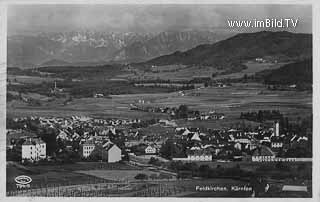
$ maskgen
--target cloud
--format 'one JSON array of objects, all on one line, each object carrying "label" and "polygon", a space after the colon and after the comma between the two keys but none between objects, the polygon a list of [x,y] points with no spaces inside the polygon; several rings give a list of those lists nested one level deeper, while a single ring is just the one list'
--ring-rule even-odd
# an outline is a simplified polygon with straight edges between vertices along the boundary
[{"label": "cloud", "polygon": [[64,5],[10,5],[8,11],[8,27],[9,33],[29,31],[68,31],[80,29],[94,29],[102,31],[119,32],[158,32],[173,29],[182,29],[186,28],[193,29],[208,27],[226,27],[226,19],[247,19],[271,17],[288,17],[299,18],[300,26],[298,31],[303,32],[311,32],[312,23],[311,6],[299,5]]}]

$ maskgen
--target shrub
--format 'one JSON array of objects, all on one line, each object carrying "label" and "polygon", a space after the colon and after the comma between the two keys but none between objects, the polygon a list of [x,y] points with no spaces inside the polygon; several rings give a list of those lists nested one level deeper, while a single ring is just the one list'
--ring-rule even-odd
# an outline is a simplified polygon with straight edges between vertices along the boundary
[{"label": "shrub", "polygon": [[138,180],[144,180],[148,179],[148,176],[146,174],[140,173],[138,174],[134,177],[134,178]]}]

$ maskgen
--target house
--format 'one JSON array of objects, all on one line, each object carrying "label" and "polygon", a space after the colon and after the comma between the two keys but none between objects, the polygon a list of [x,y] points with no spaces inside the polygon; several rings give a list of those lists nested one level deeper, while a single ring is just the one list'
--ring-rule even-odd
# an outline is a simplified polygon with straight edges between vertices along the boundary
[{"label": "house", "polygon": [[198,132],[195,132],[191,138],[191,140],[196,141],[201,141],[200,137]]},{"label": "house", "polygon": [[275,142],[271,142],[271,148],[282,148],[283,146],[283,142],[277,141],[273,141]]},{"label": "house", "polygon": [[275,158],[275,154],[269,147],[265,146],[262,145],[262,146],[255,149],[252,156],[252,161],[265,162],[273,161]]},{"label": "house", "polygon": [[198,150],[199,149],[195,149],[193,150],[189,150],[187,153],[187,159],[190,161],[212,161],[212,154],[207,150],[202,149]]},{"label": "house", "polygon": [[21,158],[23,163],[26,160],[32,161],[32,162],[41,160],[46,158],[46,143],[39,138],[27,138],[22,144],[22,145],[18,147],[21,148]]},{"label": "house", "polygon": [[182,134],[182,136],[186,136],[190,133],[192,132],[190,130],[186,128]]},{"label": "house", "polygon": [[121,155],[121,149],[115,144],[109,141],[103,145],[103,147],[107,152],[107,161],[108,163],[112,163],[121,161],[122,158],[121,157],[122,153]]},{"label": "house", "polygon": [[81,145],[81,151],[82,151],[81,155],[85,158],[89,157],[94,149],[95,149],[95,145],[93,141],[87,140],[86,142]]},{"label": "house", "polygon": [[210,111],[209,113],[210,119],[218,120],[219,119],[224,119],[225,115],[222,113],[217,113],[214,111]]},{"label": "house", "polygon": [[157,152],[157,148],[151,145],[148,145],[145,149],[145,153],[148,154],[156,154]]},{"label": "house", "polygon": [[238,142],[234,144],[234,148],[238,150],[241,150],[242,148],[242,146],[240,142]]},{"label": "house", "polygon": [[103,98],[104,96],[104,95],[100,93],[96,93],[94,96],[94,98]]}]

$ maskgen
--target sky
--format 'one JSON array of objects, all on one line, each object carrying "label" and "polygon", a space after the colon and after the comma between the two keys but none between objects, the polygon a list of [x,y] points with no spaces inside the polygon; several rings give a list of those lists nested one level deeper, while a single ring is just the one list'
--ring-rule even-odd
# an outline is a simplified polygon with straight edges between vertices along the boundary
[{"label": "sky", "polygon": [[[227,24],[227,20],[246,20],[272,18],[291,18],[299,20],[296,28],[287,29],[288,31],[306,33],[312,33],[312,7],[308,5],[180,5],[175,4],[149,5],[95,5],[77,4],[69,5],[65,4],[37,5],[32,5],[10,5],[8,8],[8,35],[13,34],[39,32],[52,32],[75,31],[83,29],[110,32],[159,32],[171,30],[200,29],[230,29]],[[250,31],[249,29],[243,31]]]}]

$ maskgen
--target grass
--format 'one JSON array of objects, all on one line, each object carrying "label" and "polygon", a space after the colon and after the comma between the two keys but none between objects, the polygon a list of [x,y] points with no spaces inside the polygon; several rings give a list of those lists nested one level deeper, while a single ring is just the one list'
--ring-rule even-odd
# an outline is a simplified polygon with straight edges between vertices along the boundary
[{"label": "grass", "polygon": [[151,80],[161,78],[168,79],[174,81],[178,81],[189,80],[193,78],[194,77],[211,77],[212,73],[216,73],[220,71],[215,68],[210,66],[207,66],[200,67],[194,66],[172,65],[171,65],[166,65],[162,66],[158,66],[154,68],[150,69],[154,71],[143,71],[136,70],[135,74],[131,73],[127,73],[118,75],[117,77],[120,78],[124,78],[144,80]]},{"label": "grass", "polygon": [[276,63],[278,64],[270,63],[259,63],[252,61],[246,63],[244,64],[248,67],[247,68],[239,72],[234,73],[225,75],[219,75],[213,79],[235,78],[242,78],[245,74],[248,76],[253,75],[258,72],[265,70],[270,70],[279,68],[288,63]]},{"label": "grass", "polygon": [[154,172],[147,170],[88,170],[84,171],[81,170],[76,172],[79,173],[93,176],[109,180],[118,181],[125,181],[129,180],[130,181],[135,180],[134,178],[137,174],[141,173],[145,174],[149,176],[152,174],[156,174],[158,172]]},{"label": "grass", "polygon": [[[241,112],[254,111],[267,109],[270,110],[274,109],[279,110],[286,116],[295,120],[298,116],[303,117],[312,115],[312,95],[310,92],[282,91],[271,91],[266,89],[262,84],[253,83],[239,84],[234,84],[230,87],[220,88],[211,87],[197,90],[192,90],[186,91],[186,95],[182,96],[175,92],[171,93],[137,94],[113,95],[112,99],[96,98],[89,98],[75,99],[67,105],[56,105],[55,102],[48,103],[44,106],[37,107],[27,106],[19,102],[9,102],[7,105],[7,115],[11,117],[35,115],[42,116],[58,116],[85,115],[106,118],[139,118],[143,119],[158,118],[168,118],[168,115],[129,110],[130,104],[137,103],[140,98],[146,101],[150,101],[150,106],[176,107],[182,104],[187,104],[189,108],[204,111],[215,110],[219,112],[225,113],[226,117],[224,120],[216,121],[216,123],[239,122],[239,117]],[[194,96],[192,92],[197,92],[201,96]]]},{"label": "grass", "polygon": [[48,77],[33,76],[21,75],[8,75],[8,80],[14,83],[27,84],[41,84],[43,82],[54,82],[56,80],[62,80],[58,78]]},{"label": "grass", "polygon": [[[230,162],[218,162],[212,161],[214,162],[196,162],[198,166],[203,165],[207,165],[211,167],[212,168],[216,168],[218,164],[219,165],[224,168],[231,168],[236,166],[239,165],[241,169],[243,169],[249,171],[255,171],[258,167],[265,166],[272,167],[270,166],[274,166],[278,163],[276,162],[254,162],[248,161]],[[294,168],[305,163],[306,167],[312,168],[312,163],[310,162],[307,163],[303,162],[282,162],[283,165],[287,165],[293,168]]]},{"label": "grass", "polygon": [[[93,175],[85,174],[86,170],[90,170],[94,169],[96,170],[101,169],[104,171],[110,170],[113,172],[117,172],[124,169],[129,170],[134,169],[137,173],[137,168],[129,165],[118,163],[111,163],[113,164],[94,162],[80,162],[75,164],[53,165],[24,166],[19,164],[13,163],[7,163],[7,172],[6,176],[7,186],[7,190],[15,190],[16,188],[14,178],[20,175],[26,175],[32,178],[31,188],[49,187],[69,185],[82,184],[87,184],[103,182],[113,182],[105,178],[101,178]],[[85,173],[76,172],[81,170]]]}]

